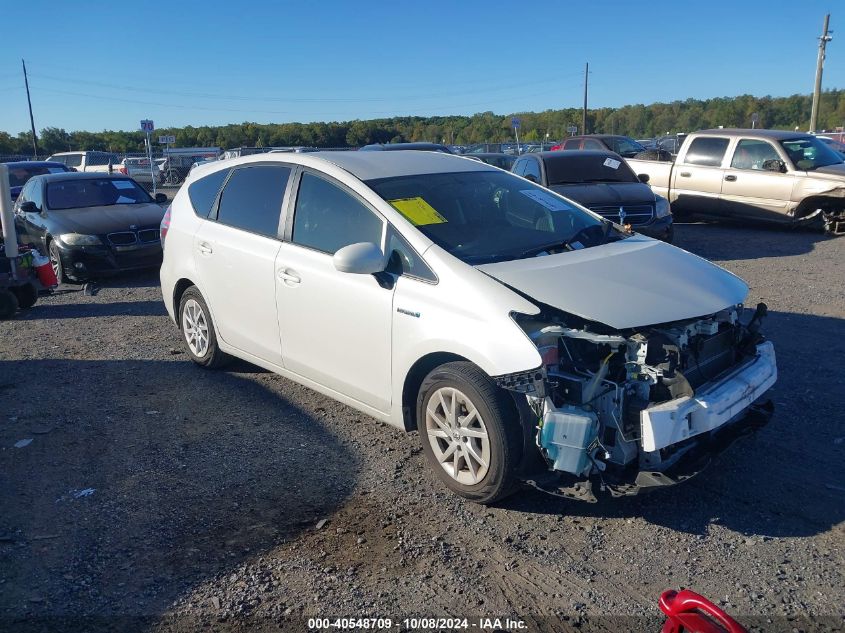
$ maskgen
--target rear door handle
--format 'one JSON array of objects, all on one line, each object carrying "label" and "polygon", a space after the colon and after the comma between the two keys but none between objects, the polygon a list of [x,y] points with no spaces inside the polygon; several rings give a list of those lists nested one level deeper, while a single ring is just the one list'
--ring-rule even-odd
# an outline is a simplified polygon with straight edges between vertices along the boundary
[{"label": "rear door handle", "polygon": [[209,255],[213,253],[212,247],[208,244],[204,242],[200,242],[198,245],[198,249],[201,253],[205,255]]},{"label": "rear door handle", "polygon": [[690,177],[692,173],[688,172],[680,172],[679,175],[681,177]]},{"label": "rear door handle", "polygon": [[724,180],[729,182],[733,182],[737,181],[737,176],[735,175],[726,175],[724,179]]},{"label": "rear door handle", "polygon": [[297,285],[301,283],[301,279],[296,272],[290,269],[277,269],[277,278],[284,283],[289,286],[293,286]]}]

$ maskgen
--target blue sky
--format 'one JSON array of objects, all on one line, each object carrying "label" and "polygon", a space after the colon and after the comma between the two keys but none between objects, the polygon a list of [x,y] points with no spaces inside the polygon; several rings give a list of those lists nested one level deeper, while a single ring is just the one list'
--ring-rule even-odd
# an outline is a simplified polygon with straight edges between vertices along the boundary
[{"label": "blue sky", "polygon": [[27,59],[36,127],[56,126],[70,130],[137,129],[140,118],[152,118],[158,127],[231,123],[345,120],[404,115],[469,114],[489,110],[502,114],[581,106],[584,62],[590,61],[590,107],[746,94],[779,96],[812,91],[818,38],[825,13],[830,12],[834,39],[828,46],[824,88],[845,88],[845,12],[833,13],[840,3],[807,0],[746,2],[610,1],[596,2],[468,0],[318,1],[196,1],[116,2],[27,0],[2,4],[5,37],[0,38],[0,129],[15,134],[29,127],[20,61]]}]

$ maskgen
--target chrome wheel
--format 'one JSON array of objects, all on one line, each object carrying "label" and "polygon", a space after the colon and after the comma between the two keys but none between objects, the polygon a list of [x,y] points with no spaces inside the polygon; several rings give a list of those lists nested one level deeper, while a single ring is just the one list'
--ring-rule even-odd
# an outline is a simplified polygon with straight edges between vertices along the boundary
[{"label": "chrome wheel", "polygon": [[491,452],[487,429],[477,408],[465,394],[452,387],[442,387],[431,395],[428,401],[425,415],[427,436],[434,455],[446,473],[457,482],[464,485],[475,485],[483,480],[489,468]]},{"label": "chrome wheel", "polygon": [[195,299],[189,299],[184,306],[182,316],[182,328],[185,339],[188,346],[195,356],[202,358],[208,352],[209,346],[209,328],[207,319],[201,306]]}]

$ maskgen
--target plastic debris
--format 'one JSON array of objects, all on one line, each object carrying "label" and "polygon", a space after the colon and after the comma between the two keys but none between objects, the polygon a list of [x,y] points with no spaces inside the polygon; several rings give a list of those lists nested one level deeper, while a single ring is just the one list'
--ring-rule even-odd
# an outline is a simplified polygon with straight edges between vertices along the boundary
[{"label": "plastic debris", "polygon": [[326,524],[327,523],[327,519],[321,519],[321,520],[317,522],[316,527],[317,531],[323,528]]},{"label": "plastic debris", "polygon": [[26,439],[22,439],[16,442],[14,445],[15,448],[22,448],[28,446],[33,440],[32,438],[28,438]]},{"label": "plastic debris", "polygon": [[94,494],[95,490],[94,488],[85,488],[87,489],[80,490],[72,493],[73,497],[78,499],[79,498],[86,497],[90,496]]}]

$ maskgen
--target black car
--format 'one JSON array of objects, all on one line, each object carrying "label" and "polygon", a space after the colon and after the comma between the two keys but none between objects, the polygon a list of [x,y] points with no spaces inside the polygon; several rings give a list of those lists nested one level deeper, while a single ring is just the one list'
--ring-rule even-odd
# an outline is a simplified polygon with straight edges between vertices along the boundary
[{"label": "black car", "polygon": [[162,255],[159,227],[164,214],[161,204],[168,198],[162,193],[154,199],[134,180],[125,176],[90,172],[69,172],[32,177],[24,186],[15,204],[15,221],[20,243],[33,245],[43,254],[48,254],[60,282],[81,282],[118,272],[160,266]]},{"label": "black car", "polygon": [[513,155],[502,153],[496,153],[490,152],[488,153],[478,153],[467,155],[468,158],[476,159],[480,161],[500,168],[509,171],[513,165],[517,157]]},{"label": "black car", "polygon": [[522,155],[514,165],[511,172],[548,188],[621,225],[630,225],[634,231],[671,243],[673,236],[673,222],[668,200],[654,194],[649,186],[635,174],[621,156],[613,152],[594,150],[586,150],[575,152],[545,152]]},{"label": "black car", "polygon": [[378,144],[372,144],[361,147],[358,151],[393,151],[406,150],[429,151],[435,151],[450,154],[454,153],[449,148],[444,145],[436,143],[420,142],[402,143]]},{"label": "black car", "polygon": [[16,200],[26,182],[31,178],[38,175],[57,173],[65,173],[71,170],[64,164],[59,162],[41,161],[20,161],[6,163],[9,170],[9,177],[12,202]]},{"label": "black car", "polygon": [[590,134],[591,135],[574,136],[566,139],[551,149],[556,150],[608,150],[627,158],[632,158],[641,152],[646,151],[646,148],[635,140],[629,137],[620,135]]}]

